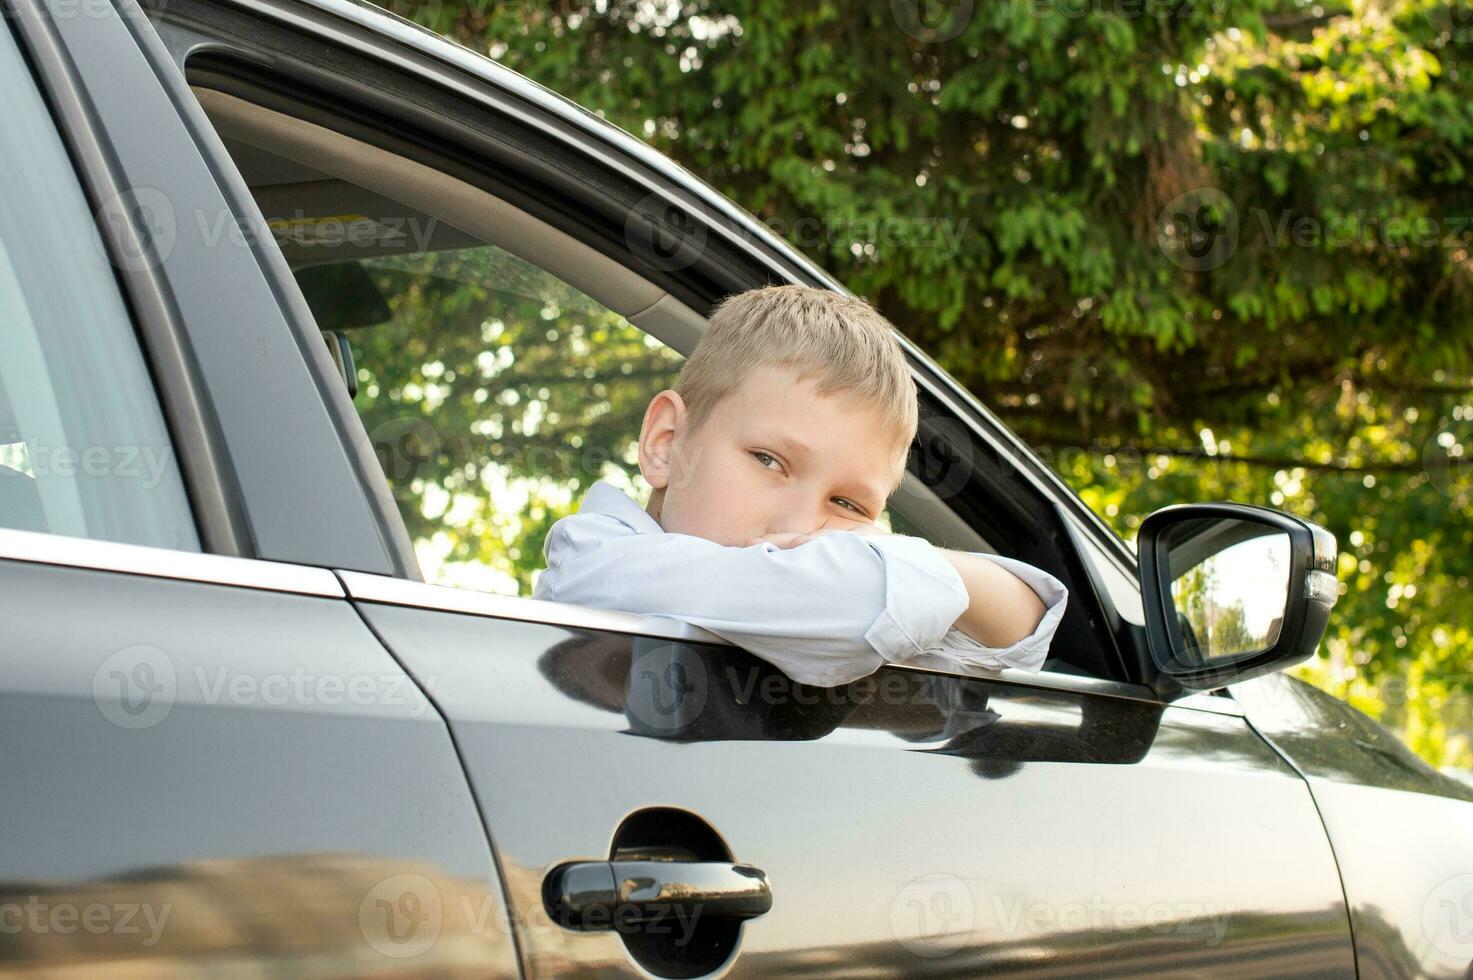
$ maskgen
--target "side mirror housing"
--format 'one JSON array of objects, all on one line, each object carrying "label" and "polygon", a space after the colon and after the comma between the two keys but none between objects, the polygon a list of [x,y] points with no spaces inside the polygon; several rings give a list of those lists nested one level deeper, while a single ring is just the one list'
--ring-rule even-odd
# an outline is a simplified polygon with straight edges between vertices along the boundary
[{"label": "side mirror housing", "polygon": [[1174,505],[1152,513],[1142,523],[1138,538],[1138,559],[1149,651],[1158,668],[1185,689],[1208,690],[1282,669],[1312,657],[1324,633],[1340,589],[1336,576],[1337,544],[1333,535],[1318,525],[1275,510],[1236,503]]}]

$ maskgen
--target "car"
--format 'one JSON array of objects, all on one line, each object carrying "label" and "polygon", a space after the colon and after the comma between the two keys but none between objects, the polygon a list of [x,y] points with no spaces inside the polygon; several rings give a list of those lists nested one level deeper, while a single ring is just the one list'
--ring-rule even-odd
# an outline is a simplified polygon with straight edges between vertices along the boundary
[{"label": "car", "polygon": [[8,124],[0,130],[0,665],[0,963],[21,975],[708,976],[1242,975],[1468,977],[1473,959],[1473,788],[1430,768],[1369,717],[1281,671],[1313,655],[1338,594],[1335,538],[1301,517],[1235,504],[1178,504],[1148,517],[1133,551],[989,411],[908,341],[923,418],[890,526],[954,547],[1014,555],[1061,578],[1071,598],[1044,670],[954,673],[899,664],[842,688],[806,688],[731,644],[674,620],[532,600],[524,586],[560,494],[594,474],[628,473],[629,408],[671,378],[721,296],[770,282],[844,288],[751,217],[647,145],[499,65],[375,7],[350,0],[5,0],[0,63]]}]

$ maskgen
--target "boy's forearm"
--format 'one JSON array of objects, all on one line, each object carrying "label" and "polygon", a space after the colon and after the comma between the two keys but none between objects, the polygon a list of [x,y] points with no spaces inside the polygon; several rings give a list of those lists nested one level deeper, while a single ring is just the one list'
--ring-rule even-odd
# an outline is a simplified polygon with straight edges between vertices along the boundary
[{"label": "boy's forearm", "polygon": [[1031,635],[1038,626],[1045,612],[1045,605],[1032,588],[1008,570],[982,556],[943,549],[936,549],[961,575],[969,600],[968,607],[954,626],[981,644],[992,647],[1007,647]]}]

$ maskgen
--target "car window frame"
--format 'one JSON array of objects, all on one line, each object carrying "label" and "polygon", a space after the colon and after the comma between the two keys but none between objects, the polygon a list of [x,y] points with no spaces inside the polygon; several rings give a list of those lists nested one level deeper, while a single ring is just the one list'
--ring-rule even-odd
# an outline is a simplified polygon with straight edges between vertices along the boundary
[{"label": "car window frame", "polygon": [[[516,148],[530,168],[546,171],[548,162],[537,154],[555,146],[578,148],[585,184],[604,196],[605,206],[629,208],[631,199],[678,196],[707,239],[702,263],[724,267],[727,280],[714,286],[706,268],[686,270],[694,284],[666,276],[656,282],[693,308],[708,308],[713,297],[765,282],[794,282],[842,291],[841,285],[783,245],[734,225],[729,208],[706,207],[687,187],[670,185],[672,164],[655,168],[598,136],[580,131],[564,117],[528,104],[518,87],[489,77],[495,66],[474,77],[450,43],[367,8],[323,10],[318,3],[274,0],[185,0],[156,8],[173,56],[184,66],[194,51],[238,60],[258,73],[248,79],[288,103],[314,83],[337,87],[337,102],[318,92],[305,97],[315,123],[331,121],[345,97],[405,99],[411,83],[437,92],[436,101],[470,102],[532,132],[533,145]],[[1148,661],[1120,653],[1119,629],[1129,633],[1101,582],[1097,560],[1102,554],[1119,573],[1135,580],[1134,556],[1120,538],[991,413],[938,367],[924,352],[900,338],[919,386],[941,400],[972,434],[1005,461],[1023,486],[1052,507],[1060,551],[1090,588],[1076,591],[1077,601],[1091,604],[1092,628],[1109,655],[1121,657],[1117,678],[1083,678],[1155,687]],[[319,60],[341,70],[346,57],[377,72],[381,85],[368,84],[361,78],[331,78]],[[628,253],[583,226],[575,236],[617,259]],[[466,162],[451,155],[443,172],[464,180]],[[271,80],[263,82],[259,51],[272,51]],[[395,133],[390,148],[402,152],[409,138]],[[215,72],[206,87],[220,88],[219,65],[211,60]],[[422,116],[436,118],[433,107],[410,106]],[[1091,540],[1093,555],[1079,546],[1076,535]],[[504,164],[511,150],[500,144],[497,162]],[[382,122],[376,107],[358,114]],[[631,185],[615,193],[607,185],[618,180]],[[1045,673],[1038,676],[1079,678],[1083,675]],[[293,66],[293,48],[307,63]],[[363,138],[361,127],[347,135]]]},{"label": "car window frame", "polygon": [[[124,261],[123,257],[143,253],[143,242],[131,221],[97,221],[97,229],[108,256],[179,465],[201,550],[185,550],[0,527],[0,561],[92,572],[119,573],[157,581],[175,581],[279,593],[311,599],[346,601],[346,592],[332,569],[254,559],[243,553],[233,533],[230,504],[219,456],[197,388],[198,382],[177,329],[178,312],[169,301],[168,286],[158,269]],[[66,46],[55,34],[41,0],[0,0],[6,14],[1,30],[11,30],[72,165],[71,175],[95,215],[123,190],[110,141],[70,66]],[[89,55],[103,61],[114,48],[94,37]],[[137,101],[156,97],[153,90],[134,90],[129,96]],[[132,43],[115,34],[116,43]]]}]

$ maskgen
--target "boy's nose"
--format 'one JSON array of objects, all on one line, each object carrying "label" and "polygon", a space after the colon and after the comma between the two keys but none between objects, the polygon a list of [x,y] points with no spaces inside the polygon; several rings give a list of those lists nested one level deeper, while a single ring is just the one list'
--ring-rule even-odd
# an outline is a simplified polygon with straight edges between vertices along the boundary
[{"label": "boy's nose", "polygon": [[784,512],[779,519],[773,522],[773,533],[809,534],[821,529],[828,525],[828,516],[821,509],[795,508]]}]

